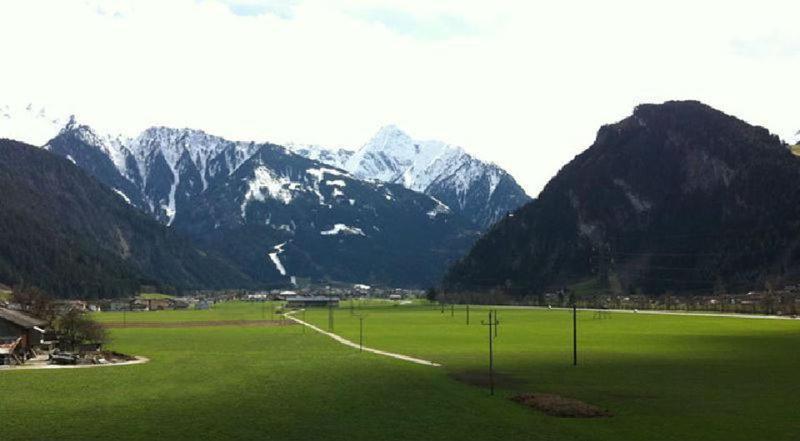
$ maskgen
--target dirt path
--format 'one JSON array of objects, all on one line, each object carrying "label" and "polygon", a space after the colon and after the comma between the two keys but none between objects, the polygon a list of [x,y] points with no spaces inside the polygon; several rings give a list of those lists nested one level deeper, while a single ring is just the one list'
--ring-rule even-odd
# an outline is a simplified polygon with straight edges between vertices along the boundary
[{"label": "dirt path", "polygon": [[121,366],[127,366],[147,363],[151,360],[145,357],[141,357],[137,356],[135,360],[114,363],[102,364],[74,365],[54,365],[43,363],[37,363],[25,364],[18,366],[4,366],[0,367],[0,372],[9,372],[23,370],[55,369],[72,369],[95,368]]},{"label": "dirt path", "polygon": [[[364,346],[362,351],[370,352],[375,354],[389,357],[413,363],[430,366],[439,367],[442,365],[441,364],[431,361],[400,354],[384,351]],[[333,333],[325,331],[311,324],[297,318],[293,316],[293,311],[284,315],[289,319],[297,323],[305,326],[331,338],[344,345],[358,349],[362,348],[358,344]]]},{"label": "dirt path", "polygon": [[278,320],[220,320],[218,321],[197,321],[175,322],[112,322],[102,323],[102,326],[109,328],[173,328],[196,327],[229,326],[290,326],[294,323]]}]

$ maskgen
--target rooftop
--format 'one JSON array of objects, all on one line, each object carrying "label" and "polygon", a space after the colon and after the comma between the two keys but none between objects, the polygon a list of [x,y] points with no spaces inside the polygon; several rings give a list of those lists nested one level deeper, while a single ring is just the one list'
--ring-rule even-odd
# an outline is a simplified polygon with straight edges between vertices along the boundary
[{"label": "rooftop", "polygon": [[47,322],[19,311],[12,310],[0,307],[0,319],[6,320],[24,328],[32,328],[36,326],[43,326],[47,324]]}]

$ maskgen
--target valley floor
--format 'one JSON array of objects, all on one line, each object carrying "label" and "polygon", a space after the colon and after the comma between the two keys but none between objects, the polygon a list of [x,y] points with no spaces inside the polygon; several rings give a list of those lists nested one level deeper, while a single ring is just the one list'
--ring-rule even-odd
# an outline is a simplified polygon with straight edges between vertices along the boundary
[{"label": "valley floor", "polygon": [[[356,350],[302,326],[239,326],[231,323],[273,319],[270,305],[223,302],[210,311],[169,311],[133,314],[101,313],[97,319],[110,323],[163,323],[159,326],[116,327],[111,330],[114,350],[151,358],[148,364],[101,369],[0,371],[0,417],[3,440],[59,439],[74,440],[115,438],[123,440],[284,439],[378,440],[383,439],[600,439],[706,439],[710,440],[795,439],[800,429],[797,368],[800,363],[800,321],[736,320],[725,318],[611,313],[610,318],[596,319],[590,310],[578,313],[579,366],[572,366],[572,321],[568,310],[500,309],[498,335],[495,341],[498,391],[491,397],[485,387],[487,359],[487,309],[472,307],[468,326],[464,307],[444,311],[427,305],[380,306],[343,303],[334,313],[334,332],[354,342],[359,342],[359,316],[363,317],[365,345],[441,363],[441,367],[419,365]],[[609,418],[577,419],[550,417],[508,399],[526,392],[546,392],[581,400],[612,412]],[[327,331],[328,310],[306,310],[305,320]],[[224,326],[180,326],[180,323],[227,321]]]}]

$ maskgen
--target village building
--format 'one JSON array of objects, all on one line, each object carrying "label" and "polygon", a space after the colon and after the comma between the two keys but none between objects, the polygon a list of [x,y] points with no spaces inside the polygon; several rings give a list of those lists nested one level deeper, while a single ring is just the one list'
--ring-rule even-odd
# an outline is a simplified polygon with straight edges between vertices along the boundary
[{"label": "village building", "polygon": [[282,290],[277,293],[278,294],[271,296],[275,300],[286,300],[290,298],[299,296],[300,294],[298,292],[291,290]]},{"label": "village building", "polygon": [[109,306],[109,310],[114,311],[122,311],[131,309],[131,304],[132,300],[128,299],[116,299],[110,301]]},{"label": "village building", "polygon": [[294,296],[286,299],[286,306],[290,308],[320,307],[334,306],[338,308],[340,299],[338,297],[318,296]]},{"label": "village building", "polygon": [[362,293],[367,293],[373,288],[369,285],[361,284],[354,284],[353,287],[357,292]]},{"label": "village building", "polygon": [[84,312],[88,310],[88,303],[84,301],[80,300],[57,300],[52,302],[53,306],[57,312],[61,313],[73,310]]},{"label": "village building", "polygon": [[199,310],[209,310],[213,306],[213,302],[209,300],[202,299],[200,300],[194,304],[194,309]]},{"label": "village building", "polygon": [[0,308],[0,364],[9,364],[12,362],[22,363],[31,355],[33,347],[42,343],[45,332],[46,321],[31,316],[22,312],[4,308]]},{"label": "village building", "polygon": [[177,310],[178,309],[188,309],[191,305],[192,304],[188,301],[180,299],[175,299],[172,304],[172,308]]},{"label": "village building", "polygon": [[143,309],[149,311],[156,311],[163,310],[174,309],[175,301],[172,299],[145,299],[139,298],[134,301],[132,305],[132,309]]}]

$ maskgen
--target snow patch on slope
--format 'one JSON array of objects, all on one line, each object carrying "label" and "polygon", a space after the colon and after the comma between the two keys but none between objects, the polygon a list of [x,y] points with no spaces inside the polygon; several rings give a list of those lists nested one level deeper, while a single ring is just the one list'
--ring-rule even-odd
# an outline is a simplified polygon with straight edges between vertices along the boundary
[{"label": "snow patch on slope", "polygon": [[283,248],[286,244],[286,242],[277,245],[273,247],[273,251],[267,254],[273,263],[276,269],[280,274],[284,276],[286,275],[286,271],[278,255],[284,252]]},{"label": "snow patch on slope", "polygon": [[435,198],[431,197],[434,201],[438,204],[431,210],[426,213],[432,219],[436,217],[440,214],[446,214],[451,212],[450,207]]},{"label": "snow patch on slope", "polygon": [[337,176],[343,176],[350,177],[349,173],[338,170],[331,168],[322,167],[318,168],[311,168],[306,170],[306,173],[314,177],[319,181],[323,181],[326,174]]},{"label": "snow patch on slope", "polygon": [[[306,173],[314,178],[311,189],[318,197],[320,205],[327,205],[324,197],[320,190],[320,183],[324,181],[327,173],[334,176],[338,176],[351,177],[348,173],[336,169],[324,167],[319,168],[311,168],[306,170]],[[339,182],[344,186],[345,182],[342,180],[335,180],[326,182],[327,185],[332,185]],[[337,196],[335,191],[333,197]]]},{"label": "snow patch on slope", "polygon": [[336,235],[340,234],[351,235],[357,235],[366,236],[361,229],[356,227],[351,227],[341,223],[337,223],[331,229],[319,232],[322,235]]},{"label": "snow patch on slope", "polygon": [[293,183],[289,178],[276,175],[270,168],[261,166],[254,169],[254,178],[248,182],[248,187],[241,205],[241,215],[245,218],[246,208],[250,201],[255,200],[264,202],[268,197],[287,205],[292,202],[293,196],[290,189]]},{"label": "snow patch on slope", "polygon": [[113,191],[125,200],[126,203],[131,204],[131,200],[130,199],[125,193],[120,190],[116,188],[112,188]]}]

